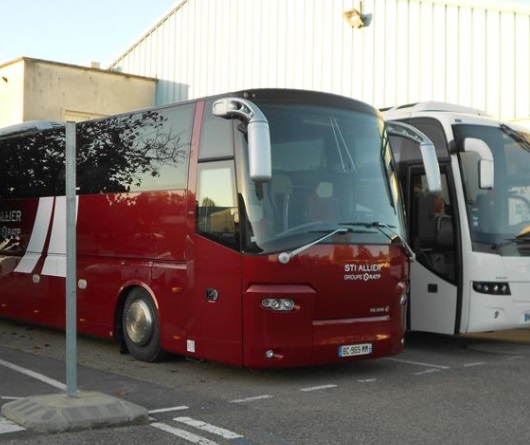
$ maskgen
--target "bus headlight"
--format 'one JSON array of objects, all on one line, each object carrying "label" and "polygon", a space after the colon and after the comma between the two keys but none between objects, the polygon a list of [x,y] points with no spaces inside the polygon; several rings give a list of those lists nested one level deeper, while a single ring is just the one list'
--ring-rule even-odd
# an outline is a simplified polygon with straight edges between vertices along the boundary
[{"label": "bus headlight", "polygon": [[292,311],[295,307],[295,303],[293,299],[287,298],[266,298],[261,301],[262,307],[276,311]]},{"label": "bus headlight", "polygon": [[275,355],[273,350],[268,350],[265,352],[265,356],[267,359],[271,359],[275,357],[273,356]]},{"label": "bus headlight", "polygon": [[494,295],[511,295],[509,284],[506,282],[473,282],[473,290],[479,293],[489,294]]}]

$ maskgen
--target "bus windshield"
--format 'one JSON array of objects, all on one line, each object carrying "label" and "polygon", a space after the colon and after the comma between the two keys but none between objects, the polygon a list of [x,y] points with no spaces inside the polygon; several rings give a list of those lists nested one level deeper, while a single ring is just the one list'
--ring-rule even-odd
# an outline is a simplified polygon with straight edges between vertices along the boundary
[{"label": "bus windshield", "polygon": [[462,141],[467,137],[482,139],[491,149],[494,161],[494,187],[490,189],[479,189],[478,166],[479,156],[472,152],[460,152],[465,197],[471,237],[474,250],[490,252],[496,249],[498,253],[511,255],[524,252],[530,245],[530,134],[515,130],[503,124],[499,127],[475,125],[456,125],[454,129],[457,140]]},{"label": "bus windshield", "polygon": [[[243,249],[250,253],[270,253],[296,247],[319,238],[340,228],[359,234],[352,242],[369,243],[388,243],[392,235],[404,236],[401,198],[388,141],[383,137],[384,123],[377,115],[354,110],[324,106],[260,104],[260,108],[269,120],[272,149],[272,178],[270,182],[258,183],[245,179],[242,189],[247,229]],[[331,236],[325,242],[334,242]]]}]

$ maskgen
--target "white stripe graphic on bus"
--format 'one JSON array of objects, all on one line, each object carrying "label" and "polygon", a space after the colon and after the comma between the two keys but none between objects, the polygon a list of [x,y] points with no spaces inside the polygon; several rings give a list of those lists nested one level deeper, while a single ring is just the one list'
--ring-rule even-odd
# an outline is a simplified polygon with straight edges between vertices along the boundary
[{"label": "white stripe graphic on bus", "polygon": [[54,197],[44,197],[39,199],[39,202],[33,228],[26,252],[17,266],[14,271],[16,272],[31,273],[35,267],[42,254],[51,219],[52,210],[54,201]]},{"label": "white stripe graphic on bus", "polygon": [[[66,277],[66,196],[55,197],[54,215],[51,236],[47,254],[42,271],[42,275],[61,277]],[[78,198],[76,196],[76,217],[77,219]]]},{"label": "white stripe graphic on bus", "polygon": [[[28,273],[33,273],[36,265],[43,253],[45,243],[50,227],[51,217],[53,208],[54,214],[50,242],[42,271],[42,275],[66,277],[66,196],[58,197],[46,197],[40,198],[33,228],[26,252],[15,269],[15,272]],[[78,197],[76,197],[76,216],[77,218],[78,201]]]}]

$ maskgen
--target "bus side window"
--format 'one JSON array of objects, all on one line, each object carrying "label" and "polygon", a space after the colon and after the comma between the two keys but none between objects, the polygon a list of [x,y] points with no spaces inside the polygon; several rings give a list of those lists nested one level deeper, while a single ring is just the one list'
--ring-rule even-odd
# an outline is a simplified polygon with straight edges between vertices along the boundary
[{"label": "bus side window", "polygon": [[198,169],[196,221],[196,232],[222,244],[235,249],[239,248],[239,215],[236,201],[234,168],[232,161],[221,161],[217,162],[208,162],[200,163]]},{"label": "bus side window", "polygon": [[120,116],[79,123],[77,129],[78,158],[77,175],[77,183],[80,194],[135,192],[184,189],[187,185],[189,155],[191,148],[191,138],[195,108],[194,104],[182,104],[156,110],[131,113]]}]

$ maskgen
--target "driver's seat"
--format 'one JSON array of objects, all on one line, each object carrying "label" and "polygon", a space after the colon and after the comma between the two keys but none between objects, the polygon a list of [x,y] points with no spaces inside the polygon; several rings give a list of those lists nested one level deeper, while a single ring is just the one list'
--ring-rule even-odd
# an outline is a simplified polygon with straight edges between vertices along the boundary
[{"label": "driver's seat", "polygon": [[306,204],[306,210],[307,218],[311,221],[325,221],[336,220],[337,214],[337,204],[333,194],[333,183],[329,182],[320,182],[313,193],[308,196]]}]

